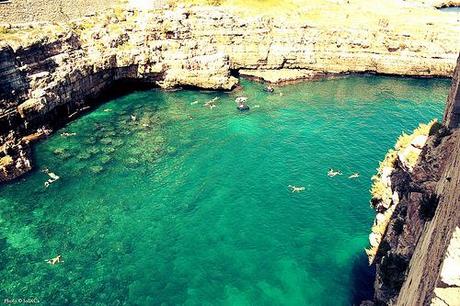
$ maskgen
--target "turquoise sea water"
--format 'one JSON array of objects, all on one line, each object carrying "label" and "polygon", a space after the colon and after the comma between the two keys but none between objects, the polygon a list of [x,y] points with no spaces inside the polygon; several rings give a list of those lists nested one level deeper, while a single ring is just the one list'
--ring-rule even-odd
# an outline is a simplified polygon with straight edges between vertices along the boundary
[{"label": "turquoise sea water", "polygon": [[[26,177],[0,188],[0,299],[37,298],[43,305],[349,305],[370,294],[371,276],[363,251],[374,215],[368,204],[370,179],[383,156],[401,132],[415,128],[419,122],[441,117],[450,81],[364,76],[297,84],[278,87],[273,95],[263,92],[263,84],[242,80],[243,90],[227,93],[188,91],[166,92],[158,90],[136,92],[108,102],[60,130],[34,148],[36,170]],[[247,95],[251,111],[243,114],[236,111],[234,100],[238,95]],[[46,174],[40,171],[46,167],[62,178],[45,189]],[[54,266],[47,264],[45,260],[61,254],[64,262]],[[345,175],[329,178],[326,174],[329,168],[340,169]],[[205,108],[202,104],[215,97],[219,98],[214,109]],[[288,185],[305,186],[305,191],[298,193],[289,192]],[[361,172],[361,177],[353,180],[346,178],[353,172]],[[64,132],[77,134],[69,137],[60,136]]]}]

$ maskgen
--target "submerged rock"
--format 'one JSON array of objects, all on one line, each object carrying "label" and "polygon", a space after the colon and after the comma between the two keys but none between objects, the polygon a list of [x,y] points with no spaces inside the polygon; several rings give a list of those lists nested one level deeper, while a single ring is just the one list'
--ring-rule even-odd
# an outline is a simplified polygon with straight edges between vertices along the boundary
[{"label": "submerged rock", "polygon": [[90,154],[87,152],[82,152],[78,154],[77,157],[80,160],[87,160],[91,158],[91,154]]},{"label": "submerged rock", "polygon": [[133,157],[128,157],[125,161],[127,166],[134,168],[138,167],[142,164],[141,163],[137,158]]},{"label": "submerged rock", "polygon": [[107,144],[111,144],[113,142],[113,138],[109,137],[105,137],[101,139],[100,142],[101,143],[107,145]]},{"label": "submerged rock", "polygon": [[94,146],[90,148],[87,151],[89,154],[94,155],[98,154],[100,151],[100,149]]},{"label": "submerged rock", "polygon": [[101,166],[92,166],[91,168],[90,166],[90,171],[97,174],[98,173],[102,172],[105,169]]},{"label": "submerged rock", "polygon": [[97,143],[97,137],[93,136],[87,138],[83,141],[85,144],[94,145]]},{"label": "submerged rock", "polygon": [[111,154],[115,152],[117,150],[113,147],[106,147],[102,148],[102,151],[108,154]]},{"label": "submerged rock", "polygon": [[101,156],[100,160],[102,164],[106,164],[110,162],[111,160],[112,162],[112,157],[111,157],[107,155],[102,155],[104,156]]}]

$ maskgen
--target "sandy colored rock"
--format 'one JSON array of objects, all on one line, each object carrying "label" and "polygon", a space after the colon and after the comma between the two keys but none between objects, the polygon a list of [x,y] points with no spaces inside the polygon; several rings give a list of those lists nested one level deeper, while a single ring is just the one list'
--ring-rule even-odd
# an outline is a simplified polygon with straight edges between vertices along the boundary
[{"label": "sandy colored rock", "polygon": [[424,135],[418,135],[411,141],[411,145],[416,148],[421,149],[423,148],[428,138],[428,136]]},{"label": "sandy colored rock", "polygon": [[[455,231],[454,231],[448,247],[441,271],[440,278],[441,276],[441,281],[449,286],[455,286],[460,287],[460,228],[456,227]],[[460,293],[458,297],[460,304]]]},{"label": "sandy colored rock", "polygon": [[431,304],[431,305],[442,306],[460,306],[460,288],[456,287],[454,288],[436,288],[434,291],[435,297]]},{"label": "sandy colored rock", "polygon": [[311,80],[326,77],[327,75],[326,73],[320,72],[304,69],[284,69],[264,70],[266,69],[255,70],[241,69],[239,72],[241,76],[249,77],[262,80],[271,83],[280,83],[296,81],[301,80]]}]

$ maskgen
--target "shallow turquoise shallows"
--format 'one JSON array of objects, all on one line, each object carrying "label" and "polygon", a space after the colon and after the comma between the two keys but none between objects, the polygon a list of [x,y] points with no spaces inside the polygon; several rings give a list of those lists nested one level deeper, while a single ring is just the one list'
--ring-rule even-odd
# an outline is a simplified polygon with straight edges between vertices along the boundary
[{"label": "shallow turquoise shallows", "polygon": [[[410,131],[422,122],[441,117],[450,81],[363,76],[275,87],[275,93],[265,93],[261,84],[242,79],[243,89],[229,93],[190,91],[165,92],[158,90],[136,92],[103,104],[95,110],[67,126],[35,147],[36,170],[25,178],[0,188],[0,299],[36,298],[46,305],[348,305],[370,294],[372,274],[367,267],[364,251],[374,214],[369,205],[370,178],[387,150],[402,131]],[[251,111],[238,113],[234,100],[241,95],[247,96]],[[47,168],[61,178],[45,189],[44,183],[49,177],[42,170]],[[44,261],[61,254],[64,262],[53,266]],[[329,168],[340,169],[344,174],[331,178],[326,175]],[[216,96],[216,107],[211,110],[202,105]],[[304,186],[304,192],[292,193],[287,185]],[[356,179],[347,178],[355,171],[362,175]]]}]

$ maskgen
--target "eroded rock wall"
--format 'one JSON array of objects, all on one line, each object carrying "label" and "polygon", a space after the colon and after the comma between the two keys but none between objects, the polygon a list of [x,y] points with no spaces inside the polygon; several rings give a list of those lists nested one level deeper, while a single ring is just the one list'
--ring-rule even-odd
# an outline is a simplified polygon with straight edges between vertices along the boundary
[{"label": "eroded rock wall", "polygon": [[[296,71],[295,77],[313,77],[317,74],[360,72],[373,72],[403,75],[426,76],[450,76],[454,68],[455,60],[460,44],[459,30],[448,24],[442,32],[433,27],[431,32],[422,33],[410,26],[406,29],[394,28],[382,19],[377,26],[342,27],[318,25],[314,23],[264,17],[240,17],[215,8],[192,7],[148,12],[125,12],[120,16],[111,16],[85,20],[72,29],[26,46],[21,45],[13,52],[17,64],[8,68],[20,71],[27,83],[20,86],[30,89],[25,98],[18,95],[2,97],[2,103],[19,104],[26,103],[21,109],[21,115],[26,120],[31,119],[37,112],[28,112],[35,103],[40,113],[52,110],[56,106],[74,100],[76,88],[81,85],[81,92],[89,92],[91,96],[99,87],[100,75],[110,74],[102,81],[107,82],[128,77],[153,81],[162,88],[186,85],[215,89],[231,89],[237,82],[230,74],[231,70],[250,70],[278,71],[281,79],[284,72]],[[0,79],[7,79],[2,88],[14,87],[15,78],[6,78],[4,73],[0,71]],[[96,90],[91,90],[92,84]]]},{"label": "eroded rock wall", "polygon": [[[442,23],[442,32],[436,23],[425,24],[426,30],[422,31],[414,24],[402,27],[393,25],[383,18],[373,25],[352,23],[345,27],[336,23],[324,24],[306,20],[232,14],[222,9],[206,7],[181,8],[146,11],[125,10],[120,12],[99,15],[64,25],[55,26],[47,32],[44,25],[37,33],[49,33],[36,39],[37,31],[14,32],[0,53],[5,60],[0,70],[2,115],[0,115],[0,136],[14,129],[22,136],[47,128],[57,120],[70,117],[87,107],[89,102],[116,81],[134,79],[165,88],[188,86],[212,89],[231,90],[237,83],[237,79],[231,75],[241,70],[250,75],[252,71],[263,71],[274,81],[295,78],[312,78],[325,75],[358,72],[372,72],[403,75],[424,76],[451,76],[460,44],[459,28],[456,23]],[[31,42],[22,38],[27,35],[34,38]]]},{"label": "eroded rock wall", "polygon": [[446,105],[445,113],[444,114],[443,121],[446,126],[450,128],[455,128],[459,127],[460,121],[460,56],[457,61],[457,65],[455,71],[453,75],[452,86],[451,90],[450,90]]},{"label": "eroded rock wall", "polygon": [[[421,230],[414,252],[411,258],[406,277],[397,301],[397,305],[430,305],[432,301],[436,296],[434,291],[436,287],[445,288],[449,286],[440,277],[441,265],[446,255],[446,251],[456,227],[460,226],[460,130],[454,131],[455,142],[448,148],[452,153],[446,161],[446,165],[440,174],[441,174],[436,184],[434,194],[438,197],[437,201],[437,208],[433,218],[425,223]],[[443,305],[460,305],[460,295],[450,302],[445,301]],[[459,265],[460,261],[455,264]]]},{"label": "eroded rock wall", "polygon": [[[448,204],[443,204],[444,191],[439,190],[438,186],[443,180],[444,172],[449,171],[460,171],[457,164],[452,162],[452,155],[460,143],[460,130],[451,134],[447,129],[441,128],[430,136],[420,155],[418,162],[411,172],[397,164],[391,175],[391,184],[393,191],[398,193],[399,201],[395,206],[385,232],[381,241],[374,261],[376,265],[375,300],[377,305],[395,304],[401,289],[407,282],[406,278],[413,266],[417,269],[425,264],[419,263],[413,263],[412,258],[417,251],[420,238],[433,218],[438,204],[439,206]],[[424,305],[408,303],[404,305]],[[456,220],[448,220],[454,224]],[[414,296],[419,293],[413,292]]]},{"label": "eroded rock wall", "polygon": [[[375,292],[374,301],[376,305],[460,305],[460,282],[452,284],[452,279],[460,278],[460,269],[456,276],[442,277],[441,269],[447,256],[446,251],[453,236],[460,224],[460,129],[452,124],[450,129],[445,126],[456,119],[453,105],[459,104],[457,93],[459,84],[458,65],[447,103],[443,127],[432,130],[416,164],[412,170],[397,164],[391,175],[391,190],[397,192],[400,200],[395,207],[388,225],[381,241],[375,258],[376,270]],[[448,263],[451,267],[460,266],[460,259],[449,259]],[[459,251],[460,245],[451,243],[450,253]]]}]

